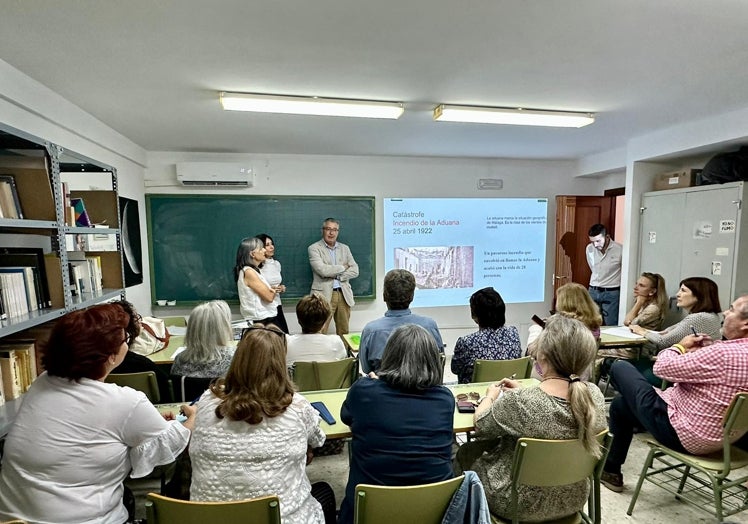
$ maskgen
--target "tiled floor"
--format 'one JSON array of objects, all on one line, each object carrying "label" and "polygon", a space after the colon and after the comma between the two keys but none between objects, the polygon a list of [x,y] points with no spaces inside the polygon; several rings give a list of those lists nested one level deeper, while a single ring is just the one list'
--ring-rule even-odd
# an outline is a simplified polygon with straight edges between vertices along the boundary
[{"label": "tiled floor", "polygon": [[[647,434],[635,435],[627,461],[623,468],[625,487],[623,493],[615,493],[601,487],[602,523],[688,524],[695,523],[713,523],[717,521],[706,513],[678,501],[666,492],[650,484],[645,484],[638,500],[634,513],[631,517],[626,515],[626,511],[648,449],[644,442]],[[329,483],[335,492],[337,505],[340,505],[344,494],[348,472],[348,455],[346,449],[341,455],[318,457],[307,467],[307,473],[311,482],[324,481]],[[158,489],[157,484],[145,484],[135,492],[138,499],[138,513],[142,516],[145,491]],[[727,522],[748,524],[748,511],[729,518]],[[449,371],[449,361],[447,361],[445,377],[445,382],[456,382],[455,377]]]}]

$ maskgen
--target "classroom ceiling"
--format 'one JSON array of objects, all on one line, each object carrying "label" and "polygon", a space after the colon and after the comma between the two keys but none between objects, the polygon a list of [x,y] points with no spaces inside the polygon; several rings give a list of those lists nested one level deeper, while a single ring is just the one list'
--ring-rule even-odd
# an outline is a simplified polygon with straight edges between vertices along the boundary
[{"label": "classroom ceiling", "polygon": [[[148,151],[395,155],[532,158],[573,158],[624,147],[628,139],[654,130],[748,106],[748,2],[741,0],[474,0],[336,0],[139,0],[115,1],[4,0],[0,13],[0,58],[50,88]],[[217,100],[220,90],[398,101],[406,103],[406,113],[396,121],[223,112]],[[589,111],[597,113],[597,122],[579,130],[433,122],[432,109],[440,103]]]}]

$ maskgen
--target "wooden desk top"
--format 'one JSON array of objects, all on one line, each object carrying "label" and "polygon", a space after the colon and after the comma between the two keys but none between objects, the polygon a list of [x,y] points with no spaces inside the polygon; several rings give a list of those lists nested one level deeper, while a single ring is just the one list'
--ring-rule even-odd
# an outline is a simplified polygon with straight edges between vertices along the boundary
[{"label": "wooden desk top", "polygon": [[647,339],[641,336],[637,336],[632,333],[632,338],[628,337],[618,336],[614,334],[606,333],[605,329],[615,328],[624,326],[605,326],[601,328],[601,334],[600,349],[614,348],[619,347],[633,347],[642,346],[647,343]]}]

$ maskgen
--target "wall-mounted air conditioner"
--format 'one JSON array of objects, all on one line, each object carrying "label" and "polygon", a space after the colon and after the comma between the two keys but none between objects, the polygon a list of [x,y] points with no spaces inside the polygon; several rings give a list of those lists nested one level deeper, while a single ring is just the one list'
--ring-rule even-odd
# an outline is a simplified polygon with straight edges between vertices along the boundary
[{"label": "wall-mounted air conditioner", "polygon": [[250,188],[254,186],[254,170],[247,164],[211,162],[187,162],[176,164],[177,179],[182,185],[187,186]]}]

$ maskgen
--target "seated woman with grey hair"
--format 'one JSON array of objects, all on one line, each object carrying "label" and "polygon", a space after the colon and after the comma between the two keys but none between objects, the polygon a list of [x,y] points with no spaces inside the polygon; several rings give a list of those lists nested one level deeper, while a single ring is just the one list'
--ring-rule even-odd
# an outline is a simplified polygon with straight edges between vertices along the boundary
[{"label": "seated woman with grey hair", "polygon": [[342,406],[340,419],[351,428],[352,436],[349,478],[340,511],[339,524],[347,524],[353,522],[355,487],[361,483],[392,486],[405,486],[442,481],[452,478],[451,455],[455,401],[451,392],[441,385],[442,369],[439,350],[433,337],[423,328],[409,323],[396,329],[387,341],[377,375],[363,377],[352,385]]},{"label": "seated woman with grey hair", "polygon": [[[561,315],[553,315],[547,320],[545,328],[538,338],[534,355],[541,375],[541,384],[523,389],[519,382],[505,378],[489,387],[474,414],[476,435],[478,439],[461,446],[456,457],[456,469],[474,470],[482,481],[491,513],[504,519],[511,518],[511,476],[514,452],[518,439],[524,437],[544,439],[579,439],[588,452],[598,458],[602,455],[595,436],[607,427],[604,398],[597,386],[580,378],[596,357],[597,343],[590,329],[580,321]],[[589,488],[587,480],[571,485],[556,487],[520,486],[517,516],[521,521],[544,521],[561,518],[579,511],[587,501]]]},{"label": "seated woman with grey hair", "polygon": [[231,314],[228,304],[220,299],[203,303],[194,308],[189,317],[185,339],[186,349],[176,356],[171,371],[173,375],[202,378],[215,378],[223,376],[227,372],[236,349],[231,343],[233,339],[233,331],[231,325]]}]

